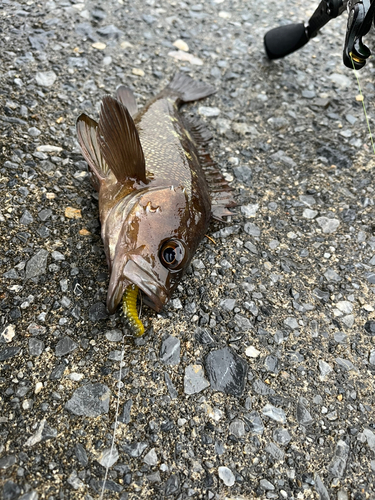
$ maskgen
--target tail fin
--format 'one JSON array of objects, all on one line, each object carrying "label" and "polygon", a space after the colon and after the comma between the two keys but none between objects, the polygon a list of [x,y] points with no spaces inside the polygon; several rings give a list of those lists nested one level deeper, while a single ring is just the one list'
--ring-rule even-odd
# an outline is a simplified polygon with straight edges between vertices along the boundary
[{"label": "tail fin", "polygon": [[186,75],[182,73],[177,73],[172,80],[165,89],[165,92],[170,95],[176,95],[177,99],[177,104],[181,104],[198,100],[202,99],[206,97],[215,93],[216,89],[212,86],[203,82],[197,81]]}]

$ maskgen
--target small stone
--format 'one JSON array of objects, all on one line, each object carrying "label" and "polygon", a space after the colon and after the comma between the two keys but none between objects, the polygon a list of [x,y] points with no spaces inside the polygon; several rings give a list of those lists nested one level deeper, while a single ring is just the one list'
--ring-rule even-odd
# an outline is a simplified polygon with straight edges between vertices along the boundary
[{"label": "small stone", "polygon": [[101,42],[96,42],[92,44],[92,47],[98,50],[104,50],[106,48],[106,44]]},{"label": "small stone", "polygon": [[130,422],[131,418],[131,411],[132,403],[133,403],[132,399],[130,399],[124,403],[122,411],[118,419],[120,423],[127,424]]},{"label": "small stone", "polygon": [[178,493],[180,489],[180,482],[179,475],[177,474],[172,474],[168,479],[165,485],[164,496],[169,496],[178,494]]},{"label": "small stone", "polygon": [[296,319],[292,317],[289,317],[284,320],[284,324],[293,330],[300,328],[299,327],[299,325]]},{"label": "small stone", "polygon": [[234,320],[239,329],[244,332],[251,330],[252,326],[251,321],[243,315],[237,314],[234,316]]},{"label": "small stone", "polygon": [[4,469],[4,470],[12,466],[16,463],[16,456],[14,455],[8,455],[1,458],[0,459],[0,469]]},{"label": "small stone", "polygon": [[324,273],[324,275],[328,281],[335,282],[340,282],[342,279],[337,272],[330,268]]},{"label": "small stone", "polygon": [[253,346],[249,346],[246,350],[245,352],[246,356],[253,358],[258,358],[261,353],[262,352],[258,350]]},{"label": "small stone", "polygon": [[232,349],[225,347],[225,348],[210,352],[205,360],[205,366],[212,389],[236,396],[241,396],[245,387],[247,376],[248,367],[247,362],[235,353]]},{"label": "small stone", "polygon": [[[250,223],[246,223],[244,227],[244,231],[248,234],[254,237],[259,237],[261,233],[260,229],[256,224],[249,222]],[[247,207],[256,207],[254,206],[258,207],[258,205],[247,205]],[[241,211],[243,207],[241,207]],[[257,210],[257,209],[258,208],[254,209]],[[255,211],[254,214],[255,216]]]},{"label": "small stone", "polygon": [[291,437],[287,429],[281,428],[279,428],[274,430],[273,435],[274,440],[279,444],[285,446],[291,441]]},{"label": "small stone", "polygon": [[313,219],[317,216],[319,212],[315,210],[307,209],[307,208],[303,210],[303,217],[309,219]]},{"label": "small stone", "polygon": [[262,435],[264,431],[264,426],[260,416],[258,412],[256,411],[252,411],[251,413],[243,415],[250,428],[250,432],[253,434],[258,435]]},{"label": "small stone", "polygon": [[375,452],[375,434],[369,429],[364,429],[363,431],[363,435],[366,437],[369,448],[374,452]]},{"label": "small stone", "polygon": [[0,361],[4,361],[10,359],[18,354],[21,350],[21,348],[17,347],[8,347],[0,351]]},{"label": "small stone", "polygon": [[184,385],[184,392],[188,395],[198,393],[207,388],[210,384],[204,375],[203,368],[201,365],[190,365],[185,368]]},{"label": "small stone", "polygon": [[75,448],[75,453],[78,460],[80,464],[84,467],[86,467],[88,463],[88,457],[85,449],[82,444],[78,443],[76,443]]},{"label": "small stone", "polygon": [[245,434],[245,425],[243,421],[239,419],[236,419],[230,423],[229,429],[230,433],[237,437],[238,438],[242,438]]},{"label": "small stone", "polygon": [[65,217],[68,218],[73,219],[77,219],[82,217],[81,211],[80,209],[76,209],[72,207],[66,207],[65,212]]},{"label": "small stone", "polygon": [[272,419],[280,423],[285,424],[286,422],[286,416],[284,411],[280,408],[278,408],[270,404],[268,404],[262,409],[262,413]]},{"label": "small stone", "polygon": [[199,114],[203,116],[210,117],[215,117],[219,116],[220,112],[220,109],[216,107],[214,107],[200,106],[198,109]]},{"label": "small stone", "polygon": [[28,132],[28,134],[32,137],[38,137],[41,133],[41,132],[38,128],[34,127],[30,127],[32,128],[29,128],[27,132]]},{"label": "small stone", "polygon": [[108,318],[108,313],[105,304],[101,302],[97,302],[90,307],[89,312],[89,317],[90,321],[95,322]]},{"label": "small stone", "polygon": [[118,460],[119,458],[119,454],[117,449],[115,446],[112,448],[108,448],[104,450],[103,451],[97,459],[97,460],[103,467],[108,468],[112,467]]},{"label": "small stone", "polygon": [[31,447],[40,442],[46,440],[57,437],[57,430],[50,427],[45,419],[43,419],[40,423],[40,424],[36,432],[26,441],[25,446],[30,447]]},{"label": "small stone", "polygon": [[305,426],[311,425],[314,421],[311,415],[300,399],[297,405],[296,414],[296,418],[299,424]]},{"label": "small stone", "polygon": [[8,343],[12,341],[15,335],[15,325],[11,324],[9,324],[1,331],[0,336],[0,343]]},{"label": "small stone", "polygon": [[[251,168],[246,165],[241,165],[241,166],[233,168],[233,172],[235,177],[241,182],[250,187],[252,180],[252,172]],[[241,206],[241,212],[247,217],[254,217],[259,207],[257,204],[250,204],[245,206]]]},{"label": "small stone", "polygon": [[146,464],[150,466],[154,466],[157,465],[159,460],[156,452],[154,448],[153,448],[144,456],[143,460]]},{"label": "small stone", "polygon": [[259,135],[258,131],[254,125],[250,125],[246,123],[240,122],[236,122],[232,123],[232,130],[239,135],[244,137],[248,137],[250,136],[255,137]]},{"label": "small stone", "polygon": [[45,346],[44,342],[38,339],[32,338],[28,341],[29,354],[32,356],[40,356],[44,350]]},{"label": "small stone", "polygon": [[49,71],[45,72],[38,72],[35,77],[35,79],[38,85],[45,87],[51,87],[57,79],[57,75],[52,71]]},{"label": "small stone", "polygon": [[233,473],[229,468],[224,466],[220,466],[219,468],[218,466],[218,472],[219,478],[223,481],[225,485],[229,487],[234,485],[235,481],[235,477]]},{"label": "small stone", "polygon": [[267,480],[265,479],[261,479],[259,483],[261,488],[266,491],[271,491],[275,490],[275,488],[273,484]]},{"label": "small stone", "polygon": [[343,477],[349,455],[350,448],[345,441],[339,440],[337,443],[334,456],[328,467],[329,472],[335,477],[339,477],[339,478]]},{"label": "small stone", "polygon": [[140,68],[133,68],[132,70],[132,74],[133,74],[137,76],[143,77],[145,74],[145,72]]},{"label": "small stone", "polygon": [[323,233],[328,234],[330,234],[336,231],[340,224],[340,221],[337,219],[332,219],[325,217],[319,217],[316,219],[318,224],[322,229]]},{"label": "small stone", "polygon": [[45,152],[53,153],[57,153],[61,152],[63,148],[58,146],[48,145],[41,145],[36,148],[36,151],[47,153]]},{"label": "small stone", "polygon": [[166,373],[165,372],[164,377],[168,390],[169,394],[171,398],[172,399],[176,399],[178,396],[178,392],[175,387],[168,373]]},{"label": "small stone", "polygon": [[180,61],[188,62],[193,65],[201,66],[203,65],[203,61],[199,58],[187,52],[181,51],[183,50],[180,50],[176,51],[172,51],[168,53],[168,56]]},{"label": "small stone", "polygon": [[279,461],[283,461],[285,456],[284,452],[276,445],[274,443],[270,442],[265,448],[265,451],[271,455],[275,460]]},{"label": "small stone", "polygon": [[109,409],[110,391],[108,387],[103,384],[98,383],[94,384],[88,384],[77,389],[73,394],[72,398],[66,403],[65,408],[72,413],[76,415],[81,415],[89,417],[97,417],[104,413],[108,413]]},{"label": "small stone", "polygon": [[131,457],[136,458],[140,457],[145,449],[147,448],[148,444],[145,442],[133,442],[131,443],[127,443],[123,445],[123,450]]},{"label": "small stone", "polygon": [[21,492],[21,489],[17,484],[10,480],[9,480],[4,483],[4,484],[2,488],[2,500],[13,500],[18,499]]},{"label": "small stone", "polygon": [[318,362],[321,375],[321,379],[325,380],[326,376],[330,373],[331,373],[333,369],[332,368],[330,365],[323,360],[319,360],[319,362]]},{"label": "small stone", "polygon": [[41,275],[45,273],[46,268],[47,264],[47,260],[49,253],[47,250],[41,249],[27,262],[26,267],[26,271],[25,278],[28,279],[36,277]]},{"label": "small stone", "polygon": [[113,342],[118,342],[122,341],[123,335],[121,331],[116,329],[114,330],[107,331],[105,335],[108,341]]},{"label": "small stone", "polygon": [[315,483],[315,488],[319,495],[320,499],[321,500],[330,500],[330,496],[328,492],[319,475],[317,474],[316,473],[314,477]]},{"label": "small stone", "polygon": [[347,301],[339,301],[336,305],[337,309],[339,309],[342,313],[346,314],[350,314],[353,310],[353,305],[351,302]]},{"label": "small stone", "polygon": [[31,214],[28,210],[25,210],[19,221],[19,223],[23,225],[27,225],[33,222],[34,220],[33,216]]},{"label": "small stone", "polygon": [[180,361],[180,340],[174,336],[170,335],[163,341],[160,350],[160,357],[163,362],[167,365],[174,366],[178,365]]},{"label": "small stone", "polygon": [[176,48],[185,52],[187,52],[189,51],[189,47],[187,43],[180,39],[177,39],[173,44]]},{"label": "small stone", "polygon": [[78,347],[76,343],[69,337],[65,336],[58,342],[55,348],[55,355],[58,357],[64,356],[74,351]]},{"label": "small stone", "polygon": [[225,299],[221,301],[220,302],[220,307],[225,311],[232,311],[234,308],[236,304],[236,299]]},{"label": "small stone", "polygon": [[67,483],[71,486],[76,490],[77,490],[84,487],[85,485],[85,483],[77,476],[77,472],[75,471],[73,471],[69,476],[67,479]]}]

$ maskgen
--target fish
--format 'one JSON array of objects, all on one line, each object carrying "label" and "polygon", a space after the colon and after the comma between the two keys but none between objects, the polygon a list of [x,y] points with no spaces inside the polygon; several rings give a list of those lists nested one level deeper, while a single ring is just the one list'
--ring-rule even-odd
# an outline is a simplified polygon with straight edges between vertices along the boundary
[{"label": "fish", "polygon": [[113,315],[124,296],[124,311],[135,327],[136,334],[143,333],[135,313],[134,298],[138,289],[142,292],[143,302],[157,312],[161,311],[177,286],[193,257],[213,218],[224,221],[226,216],[234,214],[228,209],[236,205],[231,188],[210,156],[206,146],[212,137],[204,123],[195,118],[189,118],[179,111],[183,104],[205,98],[215,93],[216,89],[211,85],[195,80],[183,73],[177,73],[169,84],[139,110],[131,88],[121,85],[117,88],[116,97],[109,95],[104,96],[101,103],[98,123],[84,112],[77,118],[76,127],[78,140],[82,153],[90,168],[91,179],[94,187],[98,192],[101,233],[110,274],[106,305],[109,313]]}]

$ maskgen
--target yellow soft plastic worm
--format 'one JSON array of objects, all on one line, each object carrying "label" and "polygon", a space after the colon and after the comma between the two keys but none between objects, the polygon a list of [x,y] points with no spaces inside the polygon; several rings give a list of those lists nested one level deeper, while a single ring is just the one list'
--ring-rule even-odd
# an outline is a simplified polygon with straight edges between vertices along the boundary
[{"label": "yellow soft plastic worm", "polygon": [[125,318],[129,323],[132,329],[135,336],[143,336],[145,329],[141,321],[138,316],[137,309],[137,305],[138,287],[134,285],[130,285],[125,291],[123,298],[123,305],[122,305]]}]

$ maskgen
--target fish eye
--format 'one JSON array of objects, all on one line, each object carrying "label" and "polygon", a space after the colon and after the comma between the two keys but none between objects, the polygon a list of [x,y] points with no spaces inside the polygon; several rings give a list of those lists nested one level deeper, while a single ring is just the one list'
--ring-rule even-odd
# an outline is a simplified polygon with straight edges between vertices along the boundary
[{"label": "fish eye", "polygon": [[185,259],[185,250],[184,246],[181,241],[175,240],[167,240],[162,246],[160,250],[160,258],[161,262],[166,269],[176,270],[180,269]]}]

